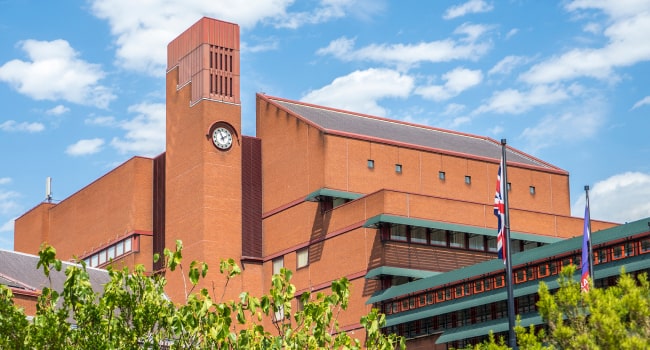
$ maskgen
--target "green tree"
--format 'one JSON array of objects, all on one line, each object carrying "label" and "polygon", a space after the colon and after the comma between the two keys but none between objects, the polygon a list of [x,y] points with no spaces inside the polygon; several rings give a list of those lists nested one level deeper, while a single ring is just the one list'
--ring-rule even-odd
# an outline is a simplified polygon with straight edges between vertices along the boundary
[{"label": "green tree", "polygon": [[[579,283],[574,277],[576,269],[573,265],[562,270],[558,280],[559,288],[552,293],[544,282],[540,282],[538,309],[546,327],[537,332],[533,326],[526,329],[520,326],[516,327],[518,347],[523,350],[580,349],[620,349],[624,350],[641,349],[650,349],[650,284],[645,273],[639,275],[636,279],[622,270],[616,285],[605,289],[591,287],[589,292],[581,292]],[[488,341],[473,348],[494,350],[509,349],[502,343],[497,343],[493,337]]]},{"label": "green tree", "polygon": [[[65,271],[66,279],[62,291],[56,291],[49,287],[44,288],[38,300],[36,315],[31,322],[26,319],[23,310],[14,305],[11,291],[0,285],[0,349],[158,349],[162,348],[181,349],[320,349],[324,348],[357,349],[364,347],[375,349],[405,349],[404,339],[394,335],[386,335],[379,332],[386,318],[375,309],[359,320],[367,332],[364,342],[351,336],[339,328],[337,315],[348,307],[350,283],[344,278],[332,282],[331,293],[305,293],[300,296],[302,308],[292,309],[296,288],[291,282],[292,272],[285,269],[273,277],[269,293],[257,298],[243,291],[237,300],[215,301],[204,288],[193,292],[199,281],[208,274],[208,266],[202,262],[192,261],[187,272],[188,285],[185,304],[175,304],[164,296],[165,278],[158,276],[147,276],[142,265],[134,269],[108,270],[110,278],[102,293],[94,293],[84,264],[68,266]],[[48,278],[52,270],[61,270],[62,264],[55,256],[55,248],[45,247],[41,250],[38,266]],[[168,269],[183,271],[181,242],[177,242],[176,251],[165,250],[164,256]],[[221,261],[219,271],[226,276],[226,283],[241,272],[233,259]],[[272,319],[275,329],[269,330],[263,327]]]}]

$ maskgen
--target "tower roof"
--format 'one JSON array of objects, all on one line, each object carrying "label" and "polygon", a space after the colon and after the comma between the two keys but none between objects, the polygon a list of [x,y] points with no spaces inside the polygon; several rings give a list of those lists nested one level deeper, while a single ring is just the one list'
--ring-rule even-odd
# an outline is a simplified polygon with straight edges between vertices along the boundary
[{"label": "tower roof", "polygon": [[[259,96],[282,109],[283,109],[326,133],[390,144],[448,154],[494,161],[498,162],[501,157],[501,143],[488,137],[475,135],[372,116],[274,97],[263,95]],[[566,171],[511,147],[508,147],[507,159],[509,163],[517,163],[524,166],[541,168],[547,171],[562,173],[567,173]]]}]

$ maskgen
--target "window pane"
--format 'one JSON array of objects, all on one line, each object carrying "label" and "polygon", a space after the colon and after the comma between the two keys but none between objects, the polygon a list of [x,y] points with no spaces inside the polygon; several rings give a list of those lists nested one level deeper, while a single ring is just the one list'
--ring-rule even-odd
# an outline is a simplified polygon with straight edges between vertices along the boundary
[{"label": "window pane", "polygon": [[284,260],[282,256],[272,260],[273,268],[273,274],[279,274],[281,269],[284,267]]},{"label": "window pane", "polygon": [[465,234],[466,233],[454,231],[450,233],[450,246],[452,247],[465,248]]},{"label": "window pane", "polygon": [[446,230],[434,229],[431,232],[431,244],[434,245],[446,246],[446,241],[447,243],[446,236]]},{"label": "window pane", "polygon": [[307,266],[309,262],[308,256],[309,251],[307,247],[298,251],[297,252],[297,268],[301,268]]},{"label": "window pane", "polygon": [[116,256],[120,256],[120,255],[124,254],[124,244],[123,242],[119,242],[116,246]]},{"label": "window pane", "polygon": [[115,258],[115,246],[110,246],[107,250],[108,258],[109,260]]},{"label": "window pane", "polygon": [[106,262],[106,253],[105,251],[101,251],[98,255],[99,255],[99,264],[102,264]]},{"label": "window pane", "polygon": [[130,252],[132,249],[131,242],[131,238],[129,238],[124,241],[124,249],[125,253],[128,252]]},{"label": "window pane", "polygon": [[497,252],[497,238],[495,237],[491,237],[491,236],[487,238],[487,243],[488,251],[491,252]]},{"label": "window pane", "polygon": [[475,250],[485,250],[484,237],[485,236],[479,235],[474,235],[469,237],[469,248]]},{"label": "window pane", "polygon": [[525,241],[524,244],[524,251],[532,249],[538,247],[538,243],[537,242]]},{"label": "window pane", "polygon": [[390,238],[391,240],[400,241],[405,241],[407,240],[406,231],[406,226],[402,225],[392,225],[390,231]]},{"label": "window pane", "polygon": [[421,243],[426,244],[427,242],[427,229],[423,227],[411,227],[411,242],[416,243]]},{"label": "window pane", "polygon": [[95,267],[98,266],[98,255],[96,254],[91,257],[91,266]]}]

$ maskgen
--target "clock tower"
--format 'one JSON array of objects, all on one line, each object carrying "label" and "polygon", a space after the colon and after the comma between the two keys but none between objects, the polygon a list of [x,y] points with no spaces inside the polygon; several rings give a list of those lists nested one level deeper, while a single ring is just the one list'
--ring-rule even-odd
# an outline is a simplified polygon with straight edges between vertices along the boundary
[{"label": "clock tower", "polygon": [[[217,271],[221,259],[233,258],[238,262],[242,254],[242,144],[241,130],[239,27],[235,24],[204,17],[169,44],[166,85],[166,153],[164,157],[164,217],[153,220],[164,223],[162,241],[155,242],[174,251],[176,240],[182,240],[184,274],[188,272],[189,264],[194,260],[206,262],[211,269],[204,284],[198,287],[221,290],[225,282]],[[184,286],[180,271],[166,273],[170,297],[176,301],[185,301]],[[235,291],[241,290],[236,281],[228,288]]]}]

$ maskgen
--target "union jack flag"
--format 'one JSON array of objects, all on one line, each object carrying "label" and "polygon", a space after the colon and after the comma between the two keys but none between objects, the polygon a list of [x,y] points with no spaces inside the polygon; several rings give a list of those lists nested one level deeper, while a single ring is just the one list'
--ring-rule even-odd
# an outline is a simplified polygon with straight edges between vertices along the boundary
[{"label": "union jack flag", "polygon": [[505,232],[505,206],[503,194],[504,192],[504,185],[502,181],[502,173],[505,165],[502,157],[500,165],[497,178],[495,198],[494,201],[494,215],[497,216],[498,222],[497,247],[498,253],[498,257],[504,261],[505,265],[507,257],[506,251]]},{"label": "union jack flag", "polygon": [[584,223],[583,238],[582,255],[581,264],[581,289],[584,293],[589,291],[589,284],[590,272],[590,258],[589,254],[590,236],[589,222],[590,220],[589,206],[587,202],[585,209]]}]

